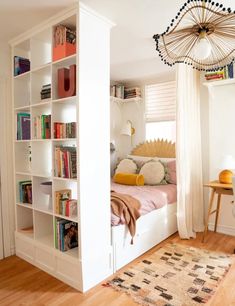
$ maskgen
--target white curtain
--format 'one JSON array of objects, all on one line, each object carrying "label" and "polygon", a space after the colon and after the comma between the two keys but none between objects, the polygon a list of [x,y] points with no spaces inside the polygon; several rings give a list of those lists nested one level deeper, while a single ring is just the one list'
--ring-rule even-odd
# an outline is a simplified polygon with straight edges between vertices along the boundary
[{"label": "white curtain", "polygon": [[196,232],[204,231],[203,216],[203,193],[202,170],[201,145],[200,112],[200,73],[191,67],[184,64],[178,64],[177,71],[177,124],[176,147],[177,169],[177,218],[179,235],[183,239],[188,239],[196,236]]}]

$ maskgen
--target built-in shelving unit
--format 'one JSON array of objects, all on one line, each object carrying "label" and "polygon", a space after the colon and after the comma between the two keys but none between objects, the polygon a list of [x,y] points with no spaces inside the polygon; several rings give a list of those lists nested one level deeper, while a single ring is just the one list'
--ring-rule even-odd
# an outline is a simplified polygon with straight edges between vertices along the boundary
[{"label": "built-in shelving unit", "polygon": [[110,96],[110,100],[121,105],[124,104],[133,102],[138,103],[142,101],[142,98],[140,97],[131,98],[127,99],[118,98],[116,97]]},{"label": "built-in shelving unit", "polygon": [[[16,236],[16,254],[35,265],[81,291],[85,291],[112,273],[110,224],[109,193],[109,137],[106,132],[108,130],[109,104],[109,98],[107,94],[109,85],[109,52],[108,48],[111,23],[83,6],[75,5],[21,36],[11,41],[12,49],[12,57],[19,56],[30,60],[30,71],[12,77],[13,115],[14,124],[15,190]],[[77,53],[62,58],[53,62],[52,57],[53,51],[53,32],[56,26],[62,24],[74,30],[79,34],[76,40]],[[77,174],[69,177],[56,173],[57,162],[56,147],[64,148],[69,147],[75,148]],[[67,68],[71,65],[76,65],[76,94],[70,97],[60,98],[58,94],[58,69]],[[78,246],[63,252],[58,245],[59,225],[58,220],[66,220],[77,225],[78,237]],[[72,199],[78,202],[77,216],[68,217],[56,211],[56,193],[63,190],[71,190]],[[59,139],[53,129],[57,122],[65,124],[76,122],[76,134],[74,138],[65,137]],[[19,114],[26,117],[30,116],[29,131],[21,131],[30,133],[29,139],[19,138]],[[50,122],[48,134],[44,135],[42,131],[35,133],[36,120],[46,116]],[[51,84],[51,98],[41,99],[41,89],[47,84]],[[22,203],[22,192],[31,192],[32,203]],[[51,182],[51,193],[46,191],[40,186],[47,182]],[[94,52],[93,44],[97,39],[99,52]],[[94,179],[101,172],[103,178]]]},{"label": "built-in shelving unit", "polygon": [[227,79],[212,81],[208,81],[203,83],[204,86],[210,87],[215,86],[219,86],[226,85],[235,84],[235,78],[231,78],[233,79]]}]

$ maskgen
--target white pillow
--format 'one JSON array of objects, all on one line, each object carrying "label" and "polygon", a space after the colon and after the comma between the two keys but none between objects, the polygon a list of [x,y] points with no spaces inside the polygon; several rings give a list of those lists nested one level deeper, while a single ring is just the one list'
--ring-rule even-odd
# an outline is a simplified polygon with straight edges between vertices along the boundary
[{"label": "white pillow", "polygon": [[148,161],[150,162],[146,162],[142,167],[139,173],[143,175],[144,177],[145,186],[146,185],[155,185],[162,184],[165,176],[165,171],[164,167],[162,163],[158,161]]},{"label": "white pillow", "polygon": [[137,167],[136,163],[133,160],[129,159],[124,159],[120,161],[115,171],[115,175],[117,173],[126,173],[135,174],[137,171]]}]

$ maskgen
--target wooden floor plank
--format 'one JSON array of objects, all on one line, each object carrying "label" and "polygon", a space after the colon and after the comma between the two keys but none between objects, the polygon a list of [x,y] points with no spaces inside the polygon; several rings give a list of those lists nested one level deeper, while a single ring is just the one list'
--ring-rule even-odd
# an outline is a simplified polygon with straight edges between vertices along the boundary
[{"label": "wooden floor plank", "polygon": [[[128,296],[124,293],[116,291],[103,285],[105,281],[94,288],[83,294],[79,292],[35,267],[15,256],[12,256],[0,261],[0,306],[25,306],[29,305],[36,306],[124,306],[134,306],[138,305]],[[186,240],[181,240],[177,234],[172,236],[130,264],[132,264],[154,252],[167,242],[175,242],[190,246],[208,249],[209,250],[219,251],[232,254],[235,247],[235,237],[211,232],[209,231],[204,243],[201,242],[202,234],[198,234],[196,239]],[[210,306],[235,306],[235,264],[221,285],[217,293],[209,303]]]}]

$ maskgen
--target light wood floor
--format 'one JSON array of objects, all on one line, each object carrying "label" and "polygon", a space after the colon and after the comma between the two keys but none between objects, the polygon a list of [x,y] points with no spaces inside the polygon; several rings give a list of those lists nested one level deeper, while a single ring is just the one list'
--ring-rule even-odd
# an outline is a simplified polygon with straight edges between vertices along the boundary
[{"label": "light wood floor", "polygon": [[[45,305],[56,306],[74,306],[78,305],[83,306],[134,306],[139,305],[134,302],[124,293],[117,292],[110,288],[106,288],[101,284],[90,290],[84,294],[80,293],[56,279],[45,273],[35,267],[15,256],[12,256],[0,261],[0,305],[23,305],[36,305],[41,306]],[[172,236],[164,242],[160,244],[141,257],[144,257],[155,251],[166,242],[172,241],[187,245],[204,248],[211,250],[220,251],[228,253],[233,253],[235,246],[235,237],[209,232],[206,238],[205,243],[201,243],[201,234],[198,235],[196,239],[188,240],[180,240],[177,234]],[[224,281],[220,286],[219,290],[210,302],[210,306],[235,306],[235,263]]]}]

